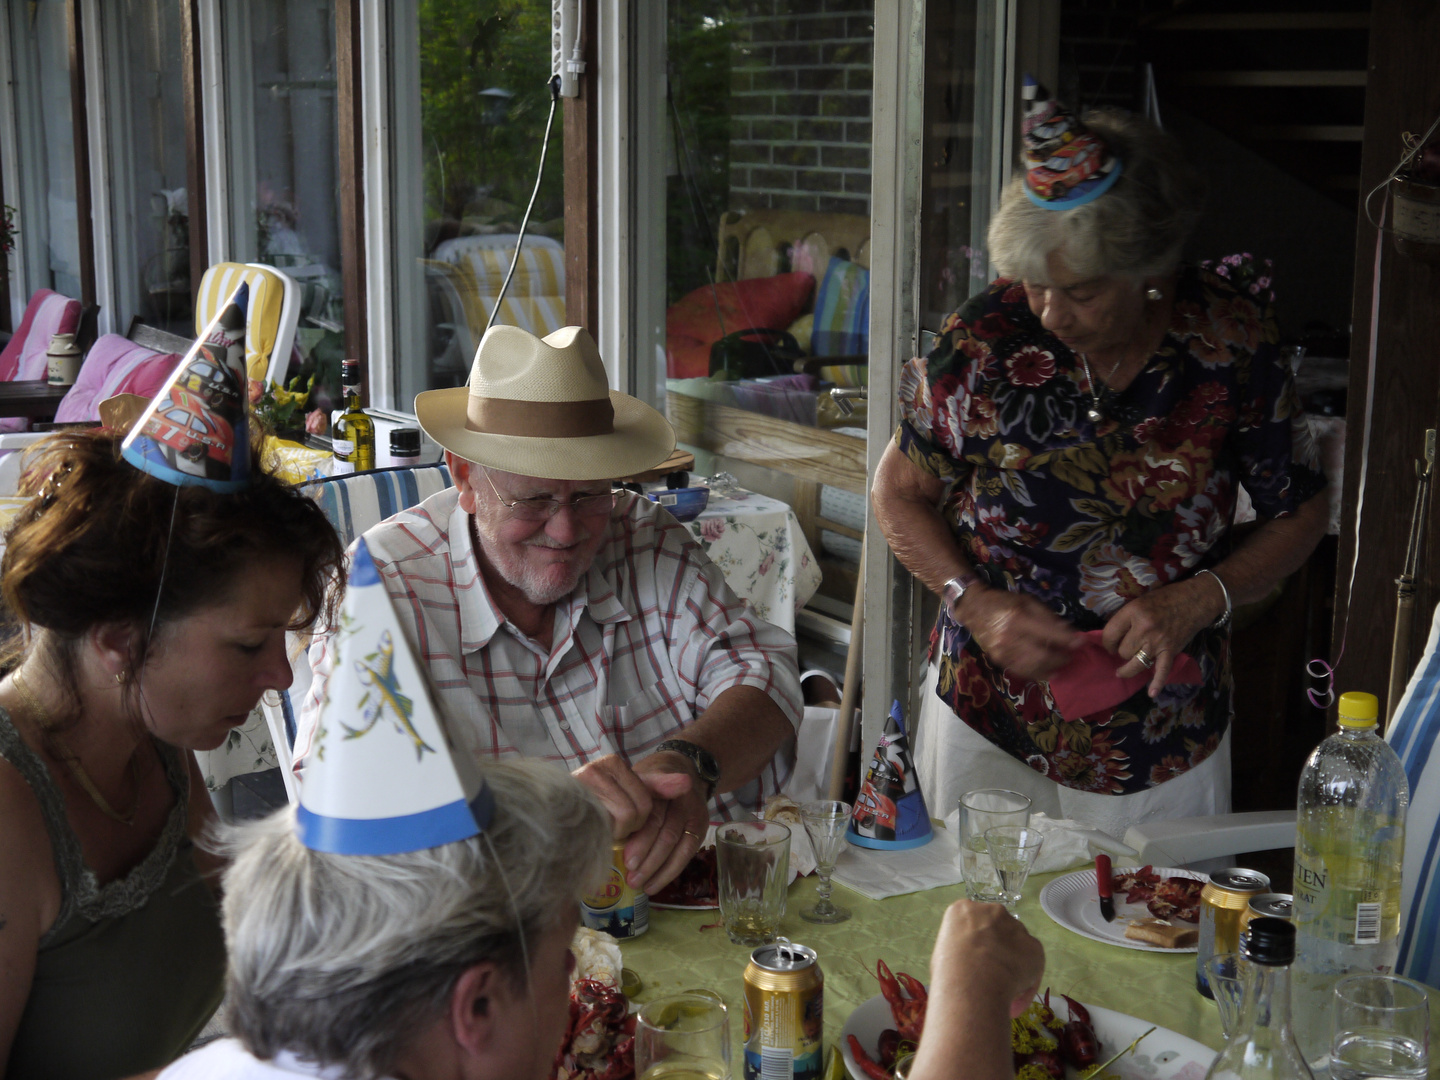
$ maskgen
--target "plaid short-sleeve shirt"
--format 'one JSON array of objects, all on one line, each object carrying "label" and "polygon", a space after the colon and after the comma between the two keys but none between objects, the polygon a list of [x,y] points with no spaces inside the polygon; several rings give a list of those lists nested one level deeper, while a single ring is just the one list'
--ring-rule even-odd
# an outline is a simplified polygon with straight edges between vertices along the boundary
[{"label": "plaid short-sleeve shirt", "polygon": [[[633,764],[700,716],[719,695],[733,686],[753,686],[767,693],[797,728],[802,710],[794,638],[760,618],[734,593],[685,528],[650,501],[622,494],[610,521],[608,537],[575,590],[557,605],[553,642],[548,646],[524,635],[498,611],[486,589],[471,539],[468,517],[452,487],[372,528],[364,535],[416,655],[427,667],[439,706],[457,740],[479,760],[520,755],[558,761],[572,769],[613,752]],[[759,808],[765,797],[778,791],[793,765],[793,746],[786,746],[750,784],[716,797],[713,809],[724,817]],[[314,680],[304,704],[295,746],[297,765],[309,750],[335,652],[321,639],[310,649]]]}]

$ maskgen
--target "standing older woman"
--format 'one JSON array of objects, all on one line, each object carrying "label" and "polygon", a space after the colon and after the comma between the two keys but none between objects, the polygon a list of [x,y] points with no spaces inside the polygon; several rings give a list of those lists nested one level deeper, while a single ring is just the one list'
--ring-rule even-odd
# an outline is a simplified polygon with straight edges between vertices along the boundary
[{"label": "standing older woman", "polygon": [[46,479],[10,534],[1,567],[7,612],[23,629],[0,687],[0,1077],[111,1078],[166,1064],[186,1048],[220,1002],[225,957],[216,904],[191,843],[214,816],[191,750],[215,748],[246,718],[264,690],[290,684],[283,634],[317,618],[342,560],[340,544],[318,507],[251,464],[253,479],[245,490],[229,494],[163,483],[119,459],[118,435],[73,433],[54,437],[35,452],[30,475]]},{"label": "standing older woman", "polygon": [[[991,255],[1004,276],[950,317],[931,355],[910,362],[900,382],[902,421],[871,489],[878,520],[896,556],[943,600],[917,740],[917,767],[931,799],[945,807],[971,787],[1009,787],[1029,793],[1037,810],[1092,822],[1119,834],[1136,821],[1228,810],[1231,689],[1228,623],[1232,605],[1257,600],[1306,559],[1326,526],[1324,478],[1269,312],[1217,276],[1180,265],[1180,253],[1200,213],[1200,185],[1169,140],[1144,120],[1108,115],[1087,116],[1088,130],[1031,83],[1026,88],[1027,175],[1011,184],[990,229]],[[1069,720],[1058,713],[1049,680],[1080,658],[1083,631],[1097,631],[1122,680],[1150,672],[1145,686],[1115,705]],[[1264,523],[1242,539],[1230,530],[1239,483],[1245,487]],[[1200,685],[1168,685],[1182,651],[1198,662]]]}]

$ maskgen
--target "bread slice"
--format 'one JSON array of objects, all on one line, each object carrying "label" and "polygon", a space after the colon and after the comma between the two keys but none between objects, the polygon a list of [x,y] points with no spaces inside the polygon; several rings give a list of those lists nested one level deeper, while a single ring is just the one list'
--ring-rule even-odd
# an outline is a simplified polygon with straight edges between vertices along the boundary
[{"label": "bread slice", "polygon": [[1195,946],[1198,942],[1199,932],[1196,927],[1172,924],[1156,918],[1145,918],[1130,921],[1125,932],[1125,938],[1139,941],[1159,947],[1177,949]]}]

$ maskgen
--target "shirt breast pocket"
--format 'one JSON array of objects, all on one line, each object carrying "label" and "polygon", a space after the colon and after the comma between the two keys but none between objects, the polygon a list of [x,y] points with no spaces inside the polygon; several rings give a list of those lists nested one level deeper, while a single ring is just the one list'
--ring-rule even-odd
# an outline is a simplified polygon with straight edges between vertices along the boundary
[{"label": "shirt breast pocket", "polygon": [[627,736],[627,741],[632,741],[637,737],[644,739],[675,730],[693,720],[693,709],[679,685],[673,679],[663,678],[654,684],[644,687],[611,687],[610,702],[604,709],[606,724],[610,731]]}]

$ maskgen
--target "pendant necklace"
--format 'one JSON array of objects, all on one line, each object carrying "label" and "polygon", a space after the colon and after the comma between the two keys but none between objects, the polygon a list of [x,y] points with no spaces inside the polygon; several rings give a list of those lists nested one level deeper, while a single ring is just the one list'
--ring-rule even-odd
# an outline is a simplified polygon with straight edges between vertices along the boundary
[{"label": "pendant necklace", "polygon": [[100,791],[81,764],[78,757],[55,727],[48,711],[23,681],[18,670],[11,677],[11,682],[28,707],[37,726],[54,740],[63,753],[63,759],[76,780],[97,808],[106,816],[124,825],[132,826],[136,818],[142,796],[136,759],[133,754],[128,765],[132,783],[136,790],[134,804],[126,813],[116,811]]},{"label": "pendant necklace", "polygon": [[[1079,355],[1086,374],[1092,404],[1086,414],[1092,423],[1098,424],[1105,419],[1105,414],[1101,406],[1101,398],[1092,375],[1087,356],[1082,351]],[[1113,379],[1119,367],[1120,359],[1117,359],[1106,379],[1106,386]]]}]

